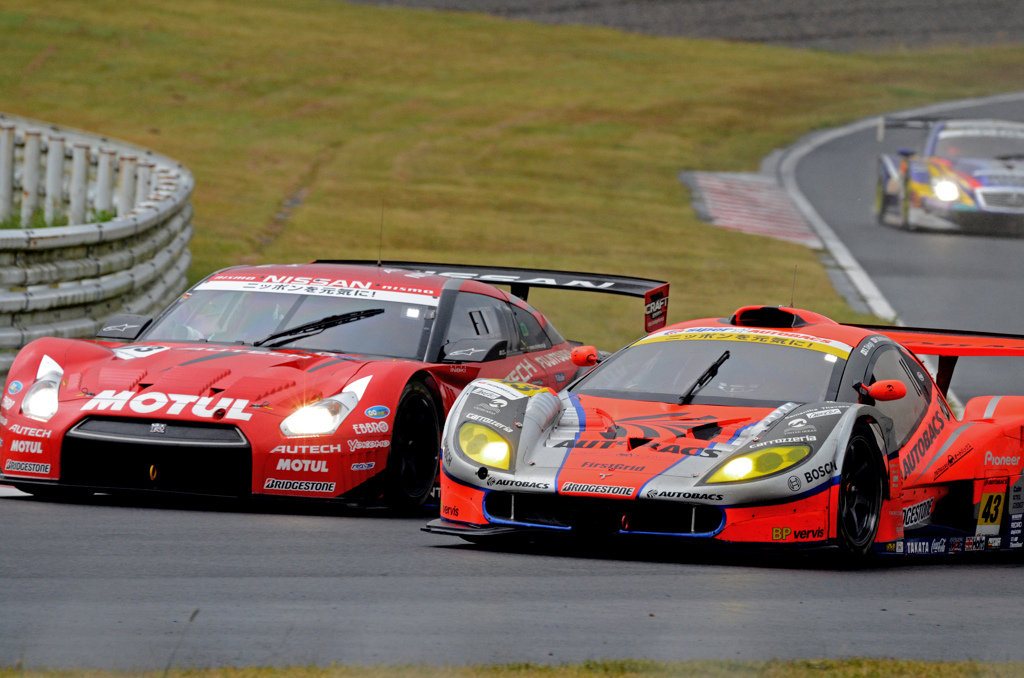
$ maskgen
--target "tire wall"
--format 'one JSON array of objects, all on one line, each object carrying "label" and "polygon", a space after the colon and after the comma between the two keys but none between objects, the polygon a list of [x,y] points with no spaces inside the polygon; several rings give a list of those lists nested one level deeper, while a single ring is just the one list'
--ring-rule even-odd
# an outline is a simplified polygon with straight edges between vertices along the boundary
[{"label": "tire wall", "polygon": [[187,288],[192,211],[189,200],[195,183],[192,174],[177,162],[132,144],[0,113],[0,243],[0,375],[5,376],[18,350],[30,341],[45,336],[92,338],[110,315],[120,313],[155,314]]}]

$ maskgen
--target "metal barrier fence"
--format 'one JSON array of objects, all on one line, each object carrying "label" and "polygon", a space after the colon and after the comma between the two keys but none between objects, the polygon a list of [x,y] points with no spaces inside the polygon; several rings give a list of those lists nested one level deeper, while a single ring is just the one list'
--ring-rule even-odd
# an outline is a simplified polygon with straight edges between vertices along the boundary
[{"label": "metal barrier fence", "polygon": [[192,234],[190,197],[195,184],[191,173],[177,162],[129,143],[0,113],[0,379],[7,372],[19,348],[38,337],[49,336],[88,338],[94,336],[106,318],[116,313],[154,314],[186,289],[191,256],[187,246]]}]

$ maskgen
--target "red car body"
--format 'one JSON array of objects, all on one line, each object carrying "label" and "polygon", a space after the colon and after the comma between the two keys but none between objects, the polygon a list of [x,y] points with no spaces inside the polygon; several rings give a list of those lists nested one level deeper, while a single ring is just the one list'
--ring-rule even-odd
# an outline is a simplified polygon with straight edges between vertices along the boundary
[{"label": "red car body", "polygon": [[[934,554],[1021,549],[1024,512],[1024,396],[990,396],[971,399],[958,420],[944,398],[958,356],[1024,355],[1024,337],[885,327],[846,326],[799,308],[747,307],[728,318],[710,318],[676,324],[634,342],[557,395],[544,389],[482,380],[468,386],[453,407],[444,438],[442,516],[425,529],[477,541],[514,535],[657,535],[697,544],[744,547],[839,548],[855,558],[868,554]],[[940,356],[936,379],[932,379],[918,355]]]},{"label": "red car body", "polygon": [[[667,284],[628,278],[559,272],[405,263],[316,262],[309,264],[240,267],[219,271],[194,286],[155,320],[133,316],[109,320],[98,342],[43,337],[21,350],[9,373],[0,413],[0,480],[35,494],[121,490],[181,492],[240,497],[257,496],[328,498],[413,505],[423,502],[436,482],[440,430],[452,403],[466,384],[480,376],[525,381],[558,390],[574,379],[577,369],[570,359],[570,344],[527,302],[487,283],[509,284],[524,297],[531,285],[667,297]],[[121,336],[133,339],[132,344],[111,340]]]}]

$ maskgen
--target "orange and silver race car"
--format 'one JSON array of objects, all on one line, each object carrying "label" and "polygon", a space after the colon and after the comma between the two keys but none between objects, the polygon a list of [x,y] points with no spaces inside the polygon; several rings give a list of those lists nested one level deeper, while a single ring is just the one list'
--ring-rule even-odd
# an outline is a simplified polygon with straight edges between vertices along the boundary
[{"label": "orange and silver race car", "polygon": [[875,212],[878,222],[910,229],[949,230],[1012,230],[1024,223],[1024,123],[993,120],[894,119],[881,121],[879,140],[887,127],[927,129],[927,136],[920,152],[907,148],[900,148],[897,155],[882,154],[879,159]]},{"label": "orange and silver race car", "polygon": [[[838,324],[814,312],[782,307],[744,307],[731,316],[680,323],[648,335],[613,355],[559,394],[527,384],[478,379],[467,387],[454,405],[443,436],[441,516],[424,529],[476,541],[519,534],[658,535],[701,544],[838,549],[854,559],[871,553],[924,554],[1020,549],[1024,501],[1024,396],[975,397],[958,420],[944,398],[959,355],[1024,355],[1024,337]],[[592,346],[574,350],[577,365],[597,360]],[[939,356],[934,380],[918,355]]]}]

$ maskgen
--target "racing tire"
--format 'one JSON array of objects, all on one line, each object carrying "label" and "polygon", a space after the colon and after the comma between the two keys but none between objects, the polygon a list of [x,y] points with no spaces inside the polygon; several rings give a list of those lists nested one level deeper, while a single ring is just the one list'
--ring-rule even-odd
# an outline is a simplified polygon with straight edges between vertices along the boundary
[{"label": "racing tire", "polygon": [[881,455],[871,431],[864,424],[858,424],[854,429],[846,449],[840,479],[837,512],[837,541],[843,555],[855,560],[861,560],[871,552],[879,524],[883,498],[885,477],[880,468]]},{"label": "racing tire", "polygon": [[384,474],[383,500],[388,508],[397,511],[408,511],[418,508],[426,501],[434,485],[439,467],[441,427],[434,396],[421,381],[410,381],[403,390],[396,413],[387,464]]}]

